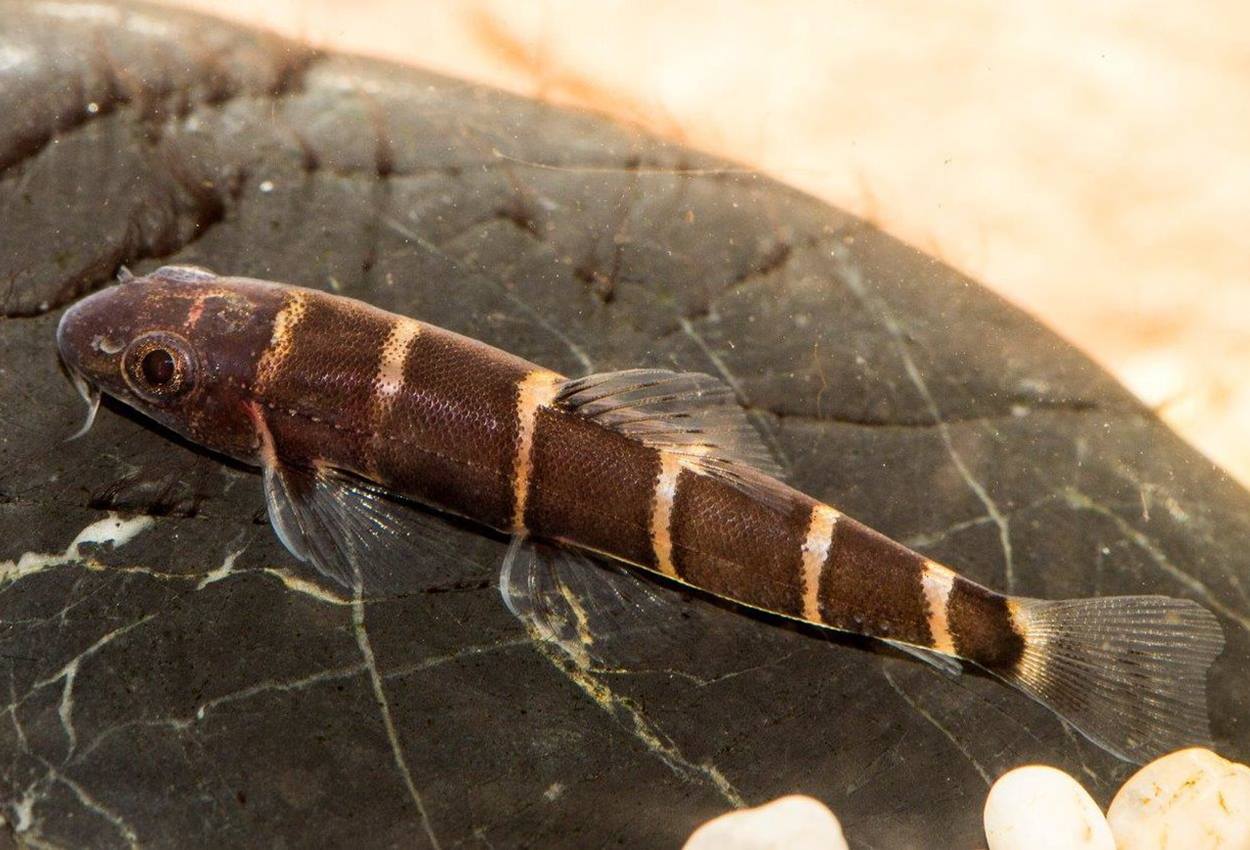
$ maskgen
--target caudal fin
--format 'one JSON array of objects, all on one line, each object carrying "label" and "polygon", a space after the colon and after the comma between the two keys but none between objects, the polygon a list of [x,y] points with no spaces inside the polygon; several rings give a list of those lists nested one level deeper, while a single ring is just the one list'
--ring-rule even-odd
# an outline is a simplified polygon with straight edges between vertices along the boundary
[{"label": "caudal fin", "polygon": [[1207,707],[1207,671],[1225,643],[1221,628],[1214,615],[1193,601],[1159,596],[1132,596],[1055,601],[1016,599],[1017,623],[1025,628],[1023,654],[1011,671],[997,671],[1036,700],[1060,714],[1088,738],[1125,760],[1140,763],[1182,747],[1210,743]]}]

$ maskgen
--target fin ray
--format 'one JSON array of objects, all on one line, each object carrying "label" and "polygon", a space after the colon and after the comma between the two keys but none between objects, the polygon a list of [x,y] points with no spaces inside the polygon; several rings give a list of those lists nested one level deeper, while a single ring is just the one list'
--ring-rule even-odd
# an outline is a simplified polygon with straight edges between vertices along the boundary
[{"label": "fin ray", "polygon": [[652,445],[686,455],[709,466],[749,467],[767,476],[780,478],[783,472],[738,403],[732,389],[715,377],[701,373],[689,373],[658,369],[633,369],[595,374],[562,382],[555,400],[567,409],[574,410],[622,433]]},{"label": "fin ray", "polygon": [[1181,747],[1210,744],[1206,673],[1223,646],[1223,635],[1217,618],[1194,601],[1158,596],[1134,596],[1054,601],[1027,599],[1016,600],[1026,635],[1024,654],[1012,672],[994,671],[1064,718],[1089,739],[1126,761],[1142,762]]},{"label": "fin ray", "polygon": [[687,467],[699,473],[715,476],[764,504],[783,512],[791,508],[791,490],[779,480],[785,474],[740,406],[731,388],[715,377],[701,373],[688,373],[657,369],[636,369],[595,374],[563,382],[557,391],[556,403],[643,443],[681,457]]},{"label": "fin ray", "polygon": [[282,543],[298,560],[310,562],[317,570],[348,589],[370,594],[398,593],[429,588],[443,582],[458,580],[481,566],[462,555],[463,547],[448,539],[457,532],[451,521],[421,507],[395,501],[379,489],[350,473],[324,466],[306,468],[267,462],[264,469],[266,501],[271,522]]},{"label": "fin ray", "polygon": [[959,659],[930,649],[889,639],[881,639],[887,644],[931,666],[943,674],[950,677],[956,677],[962,674],[963,668]]},{"label": "fin ray", "polygon": [[284,470],[273,463],[267,463],[263,469],[264,490],[267,510],[271,525],[282,543],[294,557],[305,562],[309,557],[309,553],[304,530],[293,507],[297,498],[292,489],[302,480],[298,477],[283,474]]}]

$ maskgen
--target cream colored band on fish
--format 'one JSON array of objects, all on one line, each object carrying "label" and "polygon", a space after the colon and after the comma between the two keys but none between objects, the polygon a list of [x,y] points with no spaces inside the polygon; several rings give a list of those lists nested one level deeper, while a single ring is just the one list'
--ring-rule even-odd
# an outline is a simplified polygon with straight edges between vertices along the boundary
[{"label": "cream colored band on fish", "polygon": [[667,451],[660,451],[661,466],[652,503],[651,534],[657,567],[660,572],[674,578],[678,577],[673,560],[671,526],[672,514],[678,479],[684,466],[682,457]]},{"label": "cream colored band on fish", "polygon": [[928,621],[933,640],[932,648],[942,653],[953,654],[955,651],[948,618],[949,601],[955,575],[951,570],[933,561],[925,561],[921,582],[929,610]]},{"label": "cream colored band on fish", "polygon": [[382,348],[378,369],[374,382],[375,392],[379,402],[389,407],[394,397],[402,387],[404,370],[411,343],[420,334],[420,324],[414,320],[403,318],[397,318]]},{"label": "cream colored band on fish", "polygon": [[283,361],[291,351],[294,333],[300,322],[307,313],[306,294],[294,289],[286,295],[285,303],[275,317],[270,341],[258,362],[255,382],[257,390],[262,389],[278,374]]},{"label": "cream colored band on fish", "polygon": [[384,429],[396,397],[403,386],[405,365],[414,340],[419,336],[421,329],[420,323],[404,317],[395,317],[391,330],[381,348],[378,368],[374,378],[370,417],[372,438],[368,458],[373,471],[377,473],[378,455]]},{"label": "cream colored band on fish", "polygon": [[1052,656],[1047,646],[1051,633],[1045,629],[1036,630],[1032,628],[1033,621],[1028,608],[1017,599],[1008,598],[1007,603],[1008,609],[1015,632],[1024,639],[1024,649],[1015,669],[1015,673],[1021,681],[1033,687],[1041,687],[1045,679],[1049,662]]},{"label": "cream colored band on fish", "polygon": [[820,579],[829,554],[837,521],[840,516],[839,512],[823,503],[813,507],[802,551],[803,617],[810,622],[820,623],[819,594]]},{"label": "cream colored band on fish", "polygon": [[532,471],[532,456],[535,425],[539,410],[552,404],[557,391],[557,384],[563,379],[558,374],[542,370],[534,370],[519,381],[517,401],[518,445],[515,466],[514,514],[513,525],[516,531],[525,531],[524,519]]}]

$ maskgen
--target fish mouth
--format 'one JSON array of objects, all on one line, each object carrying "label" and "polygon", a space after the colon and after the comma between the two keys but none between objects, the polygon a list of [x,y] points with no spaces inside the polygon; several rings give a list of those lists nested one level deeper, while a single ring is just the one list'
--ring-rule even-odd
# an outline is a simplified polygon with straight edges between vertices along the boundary
[{"label": "fish mouth", "polygon": [[71,381],[75,388],[86,403],[88,408],[85,420],[78,430],[66,438],[66,442],[76,440],[88,433],[93,425],[101,403],[102,394],[99,388],[90,382],[71,366],[65,363],[65,368]]}]

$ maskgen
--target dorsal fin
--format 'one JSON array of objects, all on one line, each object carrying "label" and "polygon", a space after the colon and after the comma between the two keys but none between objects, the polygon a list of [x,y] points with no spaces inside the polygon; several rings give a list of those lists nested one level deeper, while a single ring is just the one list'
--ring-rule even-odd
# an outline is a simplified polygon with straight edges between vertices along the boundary
[{"label": "dorsal fin", "polygon": [[635,369],[595,374],[563,382],[558,388],[555,403],[634,439],[682,457],[688,468],[724,479],[732,485],[768,503],[784,506],[786,488],[777,482],[784,474],[742,409],[730,387],[712,375],[656,369]]},{"label": "dorsal fin", "polygon": [[618,431],[652,445],[708,463],[747,467],[775,478],[783,477],[782,471],[739,405],[731,388],[715,377],[701,373],[688,373],[657,369],[633,369],[596,374],[566,381],[557,389],[556,402],[567,408],[574,410]]}]

